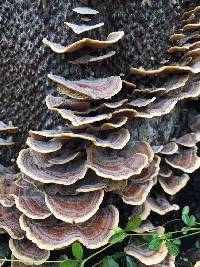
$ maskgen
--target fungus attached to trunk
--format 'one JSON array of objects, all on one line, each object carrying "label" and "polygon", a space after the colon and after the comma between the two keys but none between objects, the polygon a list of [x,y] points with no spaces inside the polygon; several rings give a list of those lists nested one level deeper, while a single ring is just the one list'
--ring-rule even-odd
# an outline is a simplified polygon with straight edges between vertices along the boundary
[{"label": "fungus attached to trunk", "polygon": [[124,36],[124,32],[122,31],[118,31],[120,32],[114,32],[110,33],[105,41],[101,41],[88,38],[84,38],[66,47],[56,43],[51,42],[46,39],[43,39],[43,43],[51,48],[54,52],[59,53],[69,53],[74,52],[84,47],[87,47],[95,49],[102,49],[110,46],[116,43]]}]

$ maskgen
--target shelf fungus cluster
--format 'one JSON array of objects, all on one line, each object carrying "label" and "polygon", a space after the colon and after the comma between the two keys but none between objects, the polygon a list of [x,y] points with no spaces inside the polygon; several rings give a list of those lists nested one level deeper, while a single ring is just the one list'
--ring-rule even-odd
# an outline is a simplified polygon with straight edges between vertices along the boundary
[{"label": "shelf fungus cluster", "polygon": [[[199,125],[191,126],[192,132],[173,140],[167,144],[152,146],[144,141],[133,141],[126,122],[132,118],[150,118],[170,113],[179,100],[198,97],[200,93],[200,82],[193,79],[193,74],[199,72],[197,54],[184,54],[180,65],[165,66],[157,70],[146,71],[142,69],[131,68],[132,73],[143,75],[157,75],[162,82],[159,87],[145,88],[135,88],[134,84],[121,80],[121,76],[114,76],[75,80],[69,80],[56,74],[49,74],[48,78],[59,87],[59,95],[47,95],[46,100],[46,106],[53,112],[57,112],[66,122],[64,126],[53,130],[42,130],[38,131],[30,130],[30,134],[26,142],[28,147],[20,152],[17,160],[17,164],[21,172],[20,176],[7,173],[2,183],[0,194],[1,211],[0,230],[8,232],[11,238],[9,244],[13,257],[29,265],[42,265],[50,257],[50,251],[64,248],[77,241],[90,249],[96,249],[106,244],[118,225],[119,219],[119,210],[113,205],[108,205],[107,196],[113,194],[117,194],[125,204],[134,206],[131,216],[139,214],[143,222],[137,232],[145,232],[155,227],[147,220],[151,211],[162,215],[180,208],[175,204],[170,204],[164,194],[173,195],[180,191],[188,182],[190,174],[200,167],[200,159],[197,155],[197,144],[200,140],[200,135],[196,129]],[[97,50],[104,49],[118,42],[124,35],[123,31],[109,33],[107,40],[97,40],[86,38],[69,45],[65,46],[44,39],[43,43],[56,53],[72,53],[84,47]],[[164,241],[157,251],[151,252],[142,246],[134,246],[141,241],[133,239],[126,248],[126,253],[133,256],[141,262],[141,266],[152,265],[158,266],[162,262],[168,266],[174,266],[174,259],[168,255]],[[66,21],[65,26],[77,34],[81,34],[102,27],[103,23],[90,26],[86,24],[77,25]],[[77,64],[87,64],[114,56],[115,52],[111,51],[101,56],[85,56],[70,63]],[[73,10],[83,16],[93,16],[99,12],[89,8],[77,7]],[[163,194],[157,195],[151,189],[156,185],[163,189]],[[181,41],[181,37],[170,37],[174,41]],[[0,124],[0,130],[4,130],[7,126]],[[162,233],[164,228],[158,228]],[[6,128],[11,131],[15,128]]]}]

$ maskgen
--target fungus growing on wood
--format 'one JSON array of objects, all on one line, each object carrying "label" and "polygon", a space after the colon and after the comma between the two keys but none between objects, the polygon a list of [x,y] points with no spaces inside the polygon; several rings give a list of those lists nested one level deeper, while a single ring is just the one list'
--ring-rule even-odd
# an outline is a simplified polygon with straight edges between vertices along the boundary
[{"label": "fungus growing on wood", "polygon": [[79,159],[79,161],[74,160],[69,164],[58,166],[58,165],[45,168],[41,166],[36,165],[30,153],[30,149],[25,149],[21,151],[20,152],[17,161],[18,166],[23,173],[35,180],[40,181],[44,183],[53,183],[69,185],[74,183],[80,179],[84,178],[85,175],[87,171],[86,161],[83,157]]},{"label": "fungus growing on wood", "polygon": [[134,181],[130,181],[126,187],[122,194],[122,198],[125,203],[132,205],[140,205],[144,203],[154,184],[152,179],[143,183],[135,183]]},{"label": "fungus growing on wood", "polygon": [[19,240],[15,240],[11,238],[9,241],[9,246],[12,253],[14,257],[20,260],[24,263],[28,265],[40,265],[46,261],[49,258],[50,254],[48,250],[43,250],[26,238]]},{"label": "fungus growing on wood", "polygon": [[160,157],[156,156],[155,156],[153,160],[148,164],[148,166],[143,169],[140,174],[136,175],[134,175],[129,179],[132,181],[136,183],[142,183],[151,180],[157,176],[160,168]]},{"label": "fungus growing on wood", "polygon": [[[141,262],[146,265],[152,265],[157,264],[163,261],[167,255],[168,254],[168,250],[166,246],[164,240],[161,244],[158,249],[154,251],[150,251],[146,245],[144,247],[144,242],[142,238],[135,238],[131,240],[128,245],[125,249],[126,254],[132,256],[137,259]],[[163,227],[158,227],[157,231],[159,235],[160,234],[164,234],[164,230],[165,231]]]},{"label": "fungus growing on wood", "polygon": [[120,180],[127,179],[133,175],[135,174],[139,174],[142,170],[148,163],[148,159],[147,155],[139,153],[136,153],[132,155],[130,155],[131,150],[130,148],[127,152],[126,149],[123,151],[123,155],[119,155],[122,153],[117,153],[108,154],[108,151],[93,146],[90,146],[87,151],[88,155],[87,166],[91,169],[95,171],[97,175],[101,177],[108,178],[115,180]]},{"label": "fungus growing on wood", "polygon": [[115,51],[111,51],[107,53],[99,56],[95,56],[87,55],[81,57],[74,60],[69,61],[69,63],[74,64],[87,64],[95,62],[99,62],[110,58],[114,55],[115,55],[116,52]]},{"label": "fungus growing on wood", "polygon": [[30,137],[28,137],[26,141],[27,144],[31,149],[40,153],[49,153],[54,152],[60,150],[62,146],[62,142],[60,140],[56,139],[52,139],[48,141],[42,141],[36,140]]},{"label": "fungus growing on wood", "polygon": [[190,72],[192,71],[190,67],[184,66],[177,66],[173,65],[171,66],[164,66],[156,70],[147,70],[140,68],[139,69],[137,68],[131,67],[130,69],[131,73],[141,75],[151,75],[160,74],[177,73]]},{"label": "fungus growing on wood", "polygon": [[84,15],[95,15],[99,13],[97,10],[87,7],[77,7],[73,9],[73,11],[79,14]]},{"label": "fungus growing on wood", "polygon": [[118,76],[112,76],[110,77],[91,80],[85,80],[73,81],[65,80],[63,77],[50,74],[49,73],[48,77],[59,85],[62,93],[65,94],[70,97],[80,99],[109,99],[120,91],[122,87],[122,82],[120,77]]},{"label": "fungus growing on wood", "polygon": [[173,174],[169,177],[165,177],[159,176],[158,179],[161,186],[166,193],[170,195],[174,195],[178,192],[183,188],[185,187],[190,178],[188,174],[185,173],[179,176],[177,175],[173,175]]},{"label": "fungus growing on wood", "polygon": [[23,215],[20,218],[20,225],[22,229],[26,232],[27,237],[41,249],[52,250],[62,248],[68,246],[74,242],[78,241],[88,248],[93,249],[99,248],[107,243],[109,238],[113,235],[114,231],[112,230],[117,227],[119,219],[119,214],[117,209],[113,206],[108,206],[105,208],[101,209],[91,218],[87,221],[82,223],[76,224],[71,224],[60,221],[52,217],[50,217],[44,220],[33,220]]},{"label": "fungus growing on wood", "polygon": [[163,146],[162,151],[161,149],[160,154],[169,155],[171,155],[177,152],[178,150],[178,146],[175,142],[171,142]]},{"label": "fungus growing on wood", "polygon": [[43,43],[51,48],[54,52],[59,53],[69,53],[74,52],[84,47],[87,47],[95,49],[102,49],[111,46],[111,45],[116,43],[124,36],[124,32],[122,31],[118,31],[120,32],[114,32],[110,33],[105,41],[101,41],[88,38],[84,38],[66,47],[56,43],[51,42],[46,39],[43,39]]},{"label": "fungus growing on wood", "polygon": [[152,197],[148,197],[147,200],[146,200],[152,211],[157,213],[161,215],[165,215],[167,213],[171,211],[175,211],[179,210],[179,206],[175,204],[173,204],[171,205],[165,197],[160,195],[159,197],[159,195],[154,198]]},{"label": "fungus growing on wood", "polygon": [[19,218],[20,214],[18,210],[16,208],[10,207],[12,208],[8,208],[1,206],[0,207],[0,229],[2,229],[6,231],[13,239],[20,239],[24,237],[24,233],[21,228],[19,224]]},{"label": "fungus growing on wood", "polygon": [[85,193],[80,193],[74,196],[61,196],[59,195],[53,196],[45,194],[45,201],[47,206],[52,213],[56,218],[69,223],[78,223],[86,221],[90,218],[98,211],[99,207],[103,200],[104,196],[104,191],[102,190],[96,190],[98,191],[94,191]]},{"label": "fungus growing on wood", "polygon": [[18,127],[14,127],[13,125],[9,124],[8,125],[1,121],[0,122],[0,132],[17,132],[18,131]]},{"label": "fungus growing on wood", "polygon": [[176,169],[179,169],[187,173],[191,173],[198,169],[200,166],[200,159],[197,155],[197,148],[195,145],[194,147],[183,150],[182,150],[178,153],[176,153],[165,158],[166,163],[172,167]]},{"label": "fungus growing on wood", "polygon": [[186,134],[182,136],[181,137],[174,140],[174,142],[175,142],[180,145],[183,146],[188,147],[192,147],[196,145],[200,140],[200,134],[198,133],[189,133],[187,134]]},{"label": "fungus growing on wood", "polygon": [[95,29],[96,29],[103,26],[105,24],[103,23],[99,23],[95,25],[90,25],[84,24],[78,25],[73,23],[65,22],[64,23],[65,25],[71,29],[72,29],[73,32],[77,34],[81,34],[88,31]]},{"label": "fungus growing on wood", "polygon": [[34,219],[44,219],[50,216],[52,214],[51,213],[47,206],[45,202],[45,198],[43,194],[43,193],[38,190],[31,184],[27,182],[22,186],[19,186],[19,190],[18,194],[14,196],[15,200],[16,208],[17,206],[18,210],[25,214],[28,217]]},{"label": "fungus growing on wood", "polygon": [[[64,78],[60,76],[49,74],[49,78],[57,84],[61,95],[57,96],[49,95],[46,99],[46,104],[49,110],[59,113],[67,122],[64,127],[51,130],[30,131],[30,136],[27,140],[28,149],[24,149],[20,152],[17,163],[23,175],[16,183],[19,188],[13,195],[20,220],[20,226],[23,231],[24,239],[15,241],[11,239],[10,245],[15,257],[34,264],[43,263],[49,254],[48,250],[56,250],[70,245],[77,240],[88,248],[95,249],[106,244],[113,233],[118,224],[119,218],[118,210],[114,206],[100,207],[111,201],[108,196],[111,192],[118,195],[126,204],[135,205],[131,216],[139,215],[143,221],[141,227],[135,230],[141,233],[155,228],[150,222],[146,221],[151,211],[162,215],[180,208],[175,204],[170,204],[164,195],[155,196],[156,192],[151,190],[153,186],[159,182],[163,190],[168,194],[173,195],[183,188],[190,177],[184,172],[193,172],[200,164],[196,153],[195,146],[199,138],[197,133],[188,134],[180,138],[174,139],[169,143],[161,143],[162,137],[151,147],[149,143],[136,139],[134,131],[129,132],[126,122],[132,118],[139,121],[143,118],[151,118],[164,115],[172,111],[178,101],[189,98],[197,98],[200,93],[198,81],[191,82],[191,75],[200,71],[200,62],[193,50],[190,58],[183,57],[177,65],[164,66],[157,70],[130,69],[132,73],[143,75],[157,75],[157,84],[151,88],[136,88],[136,84],[120,79],[122,75],[74,80],[70,77]],[[85,38],[66,47],[59,44],[52,43],[45,39],[44,43],[57,53],[69,53],[74,52],[84,47],[96,49],[103,49],[119,41],[125,33],[115,32],[109,35],[107,41],[102,41]],[[157,251],[151,252],[144,248],[133,247],[133,243],[128,246],[129,255],[134,255],[145,264],[152,264],[156,265],[163,261],[169,262],[166,247],[164,241]],[[99,56],[91,55],[81,57],[70,62],[74,64],[86,64],[92,62],[100,61],[112,56],[116,53],[112,51]],[[178,42],[177,47],[181,46],[180,42],[189,42],[185,44],[184,49],[198,48],[198,42],[190,45],[187,33],[174,35],[171,39]],[[81,27],[73,23],[66,23],[77,34],[102,26],[102,24]],[[97,11],[79,7],[73,10],[82,15],[95,15]],[[31,251],[23,253],[21,249],[30,245]],[[178,168],[182,173],[177,175],[173,168]],[[188,147],[195,150],[195,152],[188,152]],[[192,36],[191,41],[197,38]],[[33,254],[38,250],[38,255]]]}]

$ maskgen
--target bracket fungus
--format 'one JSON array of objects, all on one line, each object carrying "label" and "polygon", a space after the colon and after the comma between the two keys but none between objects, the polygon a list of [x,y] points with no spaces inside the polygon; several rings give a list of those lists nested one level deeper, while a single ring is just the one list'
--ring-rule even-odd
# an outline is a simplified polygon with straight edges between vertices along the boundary
[{"label": "bracket fungus", "polygon": [[[131,73],[144,76],[154,75],[159,82],[150,88],[141,88],[130,82],[121,79],[120,75],[94,78],[86,78],[79,80],[74,80],[51,74],[47,76],[58,86],[59,96],[49,94],[46,98],[46,104],[48,109],[59,114],[66,122],[64,126],[50,130],[30,130],[26,143],[28,147],[20,152],[17,160],[17,164],[21,172],[20,177],[8,172],[4,174],[6,183],[2,184],[0,192],[0,227],[10,235],[10,248],[14,257],[26,264],[42,266],[49,256],[51,251],[64,248],[77,241],[90,249],[95,249],[105,245],[113,234],[119,222],[119,213],[116,200],[112,206],[108,196],[115,194],[133,210],[131,216],[140,215],[143,222],[138,232],[152,229],[153,225],[147,220],[152,210],[162,216],[171,211],[175,211],[179,209],[178,205],[170,203],[164,193],[174,195],[184,187],[189,179],[188,173],[194,172],[200,165],[196,145],[199,141],[200,122],[196,121],[191,126],[191,132],[173,139],[149,144],[143,140],[136,140],[128,124],[133,117],[138,122],[170,113],[179,101],[198,98],[200,94],[199,82],[193,79],[196,73],[200,73],[200,57],[192,49],[198,44],[191,44],[192,41],[198,42],[193,33],[186,32],[173,35],[170,39],[185,53],[190,52],[186,61],[184,55],[180,62],[154,70],[131,68]],[[141,241],[134,238],[126,248],[126,253],[134,257],[141,262],[141,266],[152,265],[158,267],[167,263],[172,267],[174,260],[170,258],[164,241],[156,251],[150,251],[145,247],[138,247]],[[84,38],[66,47],[43,38],[43,43],[57,53],[71,53],[85,47],[98,50],[108,47],[118,42],[124,35],[123,31],[111,32],[105,41]],[[74,64],[85,64],[102,60],[114,56],[115,52],[111,51],[100,56],[90,55],[78,58],[70,62]],[[90,26],[79,26],[71,22],[66,24],[77,34],[102,26],[103,23]],[[81,15],[87,15],[92,18],[98,11],[85,7],[77,7],[73,11]],[[0,124],[0,131],[14,132],[16,127]],[[160,194],[152,189],[155,185],[165,192]],[[0,174],[4,173],[4,169],[0,167]],[[164,228],[157,229],[164,234]],[[189,15],[183,15],[187,20]]]},{"label": "bracket fungus", "polygon": [[[132,256],[137,259],[141,262],[146,265],[152,265],[157,264],[163,261],[166,257],[168,253],[168,250],[166,246],[164,240],[157,250],[153,251],[151,251],[147,248],[149,247],[144,246],[144,240],[143,242],[142,238],[134,238],[134,239],[130,241],[128,245],[125,249],[126,254]],[[164,228],[162,227],[158,227],[157,232],[160,234],[164,234]]]},{"label": "bracket fungus", "polygon": [[122,31],[118,31],[120,32],[114,32],[110,33],[105,41],[96,40],[88,38],[84,38],[66,47],[59,44],[48,41],[45,37],[45,39],[43,39],[43,43],[51,48],[54,52],[59,53],[69,53],[74,52],[84,47],[87,47],[95,49],[102,49],[110,46],[116,43],[124,36],[124,32]]}]

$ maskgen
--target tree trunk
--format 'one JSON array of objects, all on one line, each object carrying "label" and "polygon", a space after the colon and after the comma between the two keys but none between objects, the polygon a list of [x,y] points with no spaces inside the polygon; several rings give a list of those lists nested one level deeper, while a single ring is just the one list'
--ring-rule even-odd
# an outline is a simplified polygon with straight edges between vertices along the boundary
[{"label": "tree trunk", "polygon": [[[16,151],[20,150],[25,144],[25,140],[30,129],[50,128],[63,122],[56,115],[50,114],[45,105],[45,96],[56,89],[55,85],[47,79],[47,74],[51,73],[63,76],[68,79],[79,79],[89,77],[104,77],[112,75],[119,75],[131,82],[136,81],[137,86],[142,85],[143,79],[131,75],[129,70],[131,66],[149,68],[156,68],[170,58],[166,51],[169,45],[168,37],[181,27],[181,14],[192,6],[190,2],[178,0],[173,1],[155,0],[109,0],[105,1],[95,0],[89,1],[89,5],[99,11],[92,23],[104,22],[104,26],[79,37],[64,27],[64,21],[77,23],[80,17],[71,10],[82,3],[75,1],[67,1],[62,0],[48,1],[45,9],[39,7],[37,1],[23,0],[14,1],[6,0],[1,3],[0,23],[1,27],[0,58],[1,58],[0,77],[1,90],[0,94],[1,104],[0,108],[1,120],[11,121],[21,129],[17,139]],[[78,52],[66,55],[55,54],[42,44],[42,39],[46,37],[53,42],[59,42],[63,44],[70,44],[83,37],[89,37],[104,40],[110,32],[124,30],[125,34],[123,39],[108,50],[115,50],[116,54],[112,58],[102,62],[85,65],[74,65],[67,62],[88,53],[90,49],[84,49]],[[173,134],[181,115],[181,106],[177,105],[174,111],[168,115],[161,118],[156,118],[148,120],[142,119],[131,124],[133,140],[147,140],[152,144],[166,143]],[[180,121],[184,125],[184,118]]]}]

